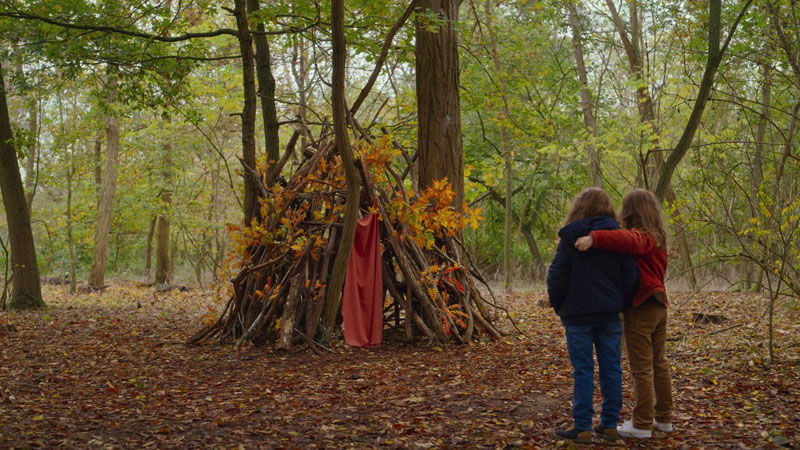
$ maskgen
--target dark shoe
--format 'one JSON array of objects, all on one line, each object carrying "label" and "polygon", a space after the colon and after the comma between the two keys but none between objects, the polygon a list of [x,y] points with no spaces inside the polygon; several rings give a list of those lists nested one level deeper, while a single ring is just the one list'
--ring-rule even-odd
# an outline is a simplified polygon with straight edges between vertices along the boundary
[{"label": "dark shoe", "polygon": [[593,430],[597,437],[609,441],[615,441],[619,438],[619,434],[617,428],[602,428],[602,424],[597,426],[595,426]]},{"label": "dark shoe", "polygon": [[564,439],[570,440],[577,443],[592,443],[592,430],[579,431],[573,427],[567,430],[555,430],[555,436],[559,438]]}]

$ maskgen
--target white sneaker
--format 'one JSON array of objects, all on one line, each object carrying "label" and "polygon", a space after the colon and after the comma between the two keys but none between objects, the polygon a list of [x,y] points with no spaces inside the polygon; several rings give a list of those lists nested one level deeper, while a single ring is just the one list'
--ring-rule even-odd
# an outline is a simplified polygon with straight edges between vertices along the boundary
[{"label": "white sneaker", "polygon": [[662,423],[657,421],[658,420],[654,420],[653,425],[653,427],[657,430],[664,432],[671,432],[673,431],[673,427],[671,423],[669,422]]},{"label": "white sneaker", "polygon": [[631,420],[627,420],[621,425],[617,427],[618,432],[621,437],[629,437],[643,439],[652,438],[652,431],[635,428]]}]

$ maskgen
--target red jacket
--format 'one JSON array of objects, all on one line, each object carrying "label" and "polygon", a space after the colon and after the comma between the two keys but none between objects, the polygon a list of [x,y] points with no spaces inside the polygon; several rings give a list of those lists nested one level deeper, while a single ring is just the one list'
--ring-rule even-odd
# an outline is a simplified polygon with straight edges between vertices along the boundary
[{"label": "red jacket", "polygon": [[639,287],[633,298],[633,307],[640,306],[649,296],[654,296],[660,301],[667,305],[667,299],[664,282],[667,265],[667,252],[663,249],[659,248],[655,240],[649,233],[639,229],[629,230],[619,229],[621,230],[597,230],[590,233],[595,248],[609,250],[636,256],[636,262],[639,273]]}]

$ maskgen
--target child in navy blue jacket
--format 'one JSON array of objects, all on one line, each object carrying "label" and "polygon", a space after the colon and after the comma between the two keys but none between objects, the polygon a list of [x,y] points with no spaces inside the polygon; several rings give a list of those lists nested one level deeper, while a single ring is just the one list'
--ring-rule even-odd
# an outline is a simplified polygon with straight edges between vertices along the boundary
[{"label": "child in navy blue jacket", "polygon": [[560,241],[554,258],[549,268],[547,279],[549,300],[565,327],[568,352],[573,368],[573,429],[555,431],[557,437],[583,443],[592,441],[594,348],[597,354],[600,387],[603,398],[600,426],[594,429],[602,439],[617,440],[617,425],[622,402],[622,375],[620,361],[621,327],[619,314],[631,300],[638,286],[638,273],[635,261],[632,257],[618,253],[600,250],[584,253],[575,249],[575,240],[595,230],[611,230],[619,228],[610,197],[601,188],[587,188],[574,198],[564,226],[559,232]]}]

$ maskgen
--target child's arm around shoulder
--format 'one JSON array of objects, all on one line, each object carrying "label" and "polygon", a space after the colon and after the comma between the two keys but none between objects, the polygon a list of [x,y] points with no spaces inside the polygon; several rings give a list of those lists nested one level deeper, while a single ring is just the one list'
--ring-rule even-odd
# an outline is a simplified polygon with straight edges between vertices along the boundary
[{"label": "child's arm around shoulder", "polygon": [[596,248],[608,250],[634,255],[643,255],[654,251],[657,247],[655,239],[648,233],[644,231],[635,229],[633,230],[620,229],[616,230],[595,230],[590,233],[592,240],[592,246]]}]

